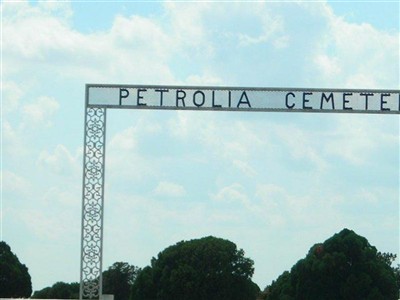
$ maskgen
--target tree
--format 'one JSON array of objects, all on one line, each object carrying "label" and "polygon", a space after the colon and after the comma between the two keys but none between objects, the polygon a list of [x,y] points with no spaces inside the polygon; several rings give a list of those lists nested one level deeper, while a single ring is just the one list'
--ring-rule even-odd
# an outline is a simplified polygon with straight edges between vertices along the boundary
[{"label": "tree", "polygon": [[398,264],[395,266],[394,267],[392,266],[395,261],[397,256],[396,254],[388,253],[384,253],[378,252],[378,258],[379,258],[385,263],[392,268],[393,271],[395,275],[396,281],[397,286],[400,291],[400,264]]},{"label": "tree", "polygon": [[103,294],[113,294],[115,300],[129,300],[130,295],[132,286],[136,278],[139,268],[136,267],[125,262],[116,262],[107,270],[103,272]]},{"label": "tree", "polygon": [[32,297],[32,298],[41,299],[77,299],[79,298],[79,294],[80,284],[76,282],[73,283],[57,282],[51,287],[47,287],[41,290],[37,291],[35,291]]},{"label": "tree", "polygon": [[32,290],[31,278],[27,268],[23,263],[22,265],[16,255],[12,252],[10,247],[2,240],[0,243],[0,298],[27,298],[31,296]]},{"label": "tree", "polygon": [[298,261],[292,268],[290,272],[285,272],[264,291],[264,299],[272,300],[277,299],[294,299],[298,300],[307,299],[336,300],[346,299],[361,300],[393,300],[397,299],[398,289],[395,272],[390,266],[395,257],[394,255],[378,253],[376,248],[370,245],[366,238],[360,236],[348,229],[344,229],[324,242],[312,246],[305,258]]},{"label": "tree", "polygon": [[[131,288],[138,272],[139,268],[135,267],[123,262],[116,262],[107,270],[103,272],[103,294],[113,294],[115,300],[128,300],[130,296]],[[72,283],[56,282],[53,286],[44,288],[44,289],[34,292],[32,298],[41,299],[79,299],[80,284],[76,282]]]},{"label": "tree", "polygon": [[151,265],[143,269],[138,275],[133,287],[131,300],[153,300],[160,299],[167,300],[171,299],[178,300],[222,300],[226,299],[235,300],[255,300],[259,290],[258,286],[251,281],[254,270],[252,260],[245,257],[242,249],[238,250],[235,244],[229,241],[212,236],[194,240],[182,241],[164,250],[151,260]]}]

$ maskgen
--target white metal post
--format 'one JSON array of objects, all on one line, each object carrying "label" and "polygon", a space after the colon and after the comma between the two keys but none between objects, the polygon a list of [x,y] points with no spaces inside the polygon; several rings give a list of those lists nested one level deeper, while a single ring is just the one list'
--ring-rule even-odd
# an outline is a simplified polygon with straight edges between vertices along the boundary
[{"label": "white metal post", "polygon": [[86,106],[84,142],[83,182],[82,197],[82,211],[81,254],[80,287],[80,299],[99,299],[102,294],[102,260],[103,238],[104,195],[105,149],[106,127],[106,108],[90,107]]}]

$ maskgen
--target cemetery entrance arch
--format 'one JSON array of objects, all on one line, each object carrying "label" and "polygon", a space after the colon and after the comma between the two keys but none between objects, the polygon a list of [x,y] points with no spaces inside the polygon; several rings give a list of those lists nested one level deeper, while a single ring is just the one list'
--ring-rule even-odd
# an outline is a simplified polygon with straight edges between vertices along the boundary
[{"label": "cemetery entrance arch", "polygon": [[83,172],[81,243],[80,290],[80,299],[99,299],[102,294],[102,266],[104,199],[106,140],[106,117],[108,109],[146,109],[169,110],[224,111],[273,112],[345,113],[380,114],[400,114],[400,90],[319,89],[313,89],[231,87],[182,86],[118,85],[87,84],[85,94],[84,156]]}]

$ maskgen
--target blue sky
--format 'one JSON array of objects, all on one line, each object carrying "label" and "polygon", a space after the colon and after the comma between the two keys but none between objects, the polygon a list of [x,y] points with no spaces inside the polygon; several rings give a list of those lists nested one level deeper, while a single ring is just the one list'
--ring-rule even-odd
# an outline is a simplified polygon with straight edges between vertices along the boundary
[{"label": "blue sky", "polygon": [[[156,84],[286,87],[399,89],[399,2],[393,2],[234,2],[72,2],[3,1],[2,10],[2,237],[29,269],[35,290],[63,281],[79,281],[84,88],[85,83]],[[305,255],[314,243],[321,242],[346,227],[364,236],[381,251],[399,253],[399,117],[391,115],[362,115],[274,113],[183,112],[113,110],[108,112],[105,201],[104,267],[123,260],[143,268],[164,248],[181,240],[212,235],[232,240],[255,261],[255,282],[263,288]]]}]

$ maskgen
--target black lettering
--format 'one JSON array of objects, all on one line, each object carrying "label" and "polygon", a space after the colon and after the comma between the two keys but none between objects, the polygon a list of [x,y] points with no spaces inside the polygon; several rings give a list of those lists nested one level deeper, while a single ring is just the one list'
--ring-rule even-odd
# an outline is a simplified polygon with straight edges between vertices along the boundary
[{"label": "black lettering", "polygon": [[[250,109],[251,107],[248,97],[246,93],[246,91],[243,91],[241,96],[237,105],[237,108],[239,108],[241,104],[247,104]],[[242,101],[243,98],[247,99],[245,100],[247,101]]]},{"label": "black lettering", "polygon": [[312,109],[312,107],[308,106],[306,106],[306,102],[307,104],[310,100],[311,99],[306,99],[306,95],[311,95],[314,93],[310,92],[303,92],[303,109]]},{"label": "black lettering", "polygon": [[323,107],[324,99],[328,104],[330,100],[332,104],[332,108],[334,111],[335,107],[334,102],[334,97],[332,91],[327,98],[325,94],[326,93],[322,93],[321,98],[320,108],[322,111]]},{"label": "black lettering", "polygon": [[346,104],[350,102],[349,99],[346,98],[346,96],[350,96],[354,94],[352,93],[343,93],[343,110],[351,110],[354,108],[346,106]]},{"label": "black lettering", "polygon": [[290,105],[289,106],[288,100],[288,96],[290,95],[294,98],[295,98],[295,94],[291,92],[290,92],[286,94],[286,99],[285,103],[287,108],[292,109],[295,107],[295,103],[294,103]]},{"label": "black lettering", "polygon": [[146,89],[138,89],[137,92],[137,105],[140,106],[147,106],[147,104],[145,103],[140,102],[141,99],[143,99],[143,95],[142,97],[141,92],[145,92],[148,90]]},{"label": "black lettering", "polygon": [[368,98],[369,96],[373,96],[375,94],[371,93],[360,93],[360,95],[365,97],[365,110],[368,110]]},{"label": "black lettering", "polygon": [[155,92],[159,92],[160,94],[160,106],[163,106],[163,93],[165,92],[169,92],[169,90],[167,89],[155,89]]},{"label": "black lettering", "polygon": [[392,94],[388,93],[383,93],[382,95],[381,93],[380,109],[382,111],[390,111],[390,108],[384,108],[383,105],[388,103],[387,102],[387,101],[384,100],[384,97],[388,97]]},{"label": "black lettering", "polygon": [[[204,105],[205,101],[205,94],[201,91],[196,91],[193,95],[193,104],[198,107],[200,107]],[[196,100],[196,95],[199,94],[202,96],[202,99],[200,103],[197,103]]]},{"label": "black lettering", "polygon": [[[228,105],[230,109],[231,107],[231,91],[229,91],[228,96]],[[399,108],[400,106],[400,96],[399,98]],[[400,111],[400,108],[399,109]]]},{"label": "black lettering", "polygon": [[219,105],[215,104],[215,91],[212,91],[212,107],[217,107],[221,108],[222,106],[223,105]]},{"label": "black lettering", "polygon": [[[181,100],[182,102],[182,106],[185,107],[185,102],[184,100],[186,96],[186,92],[183,90],[177,90],[176,93],[176,107],[179,107],[179,105],[178,101]],[[179,94],[184,94],[181,96],[179,96]]]},{"label": "black lettering", "polygon": [[[129,95],[129,91],[127,89],[121,88],[120,87],[119,94],[119,105],[122,105],[122,99],[127,98]],[[124,92],[125,94],[122,93]]]}]

